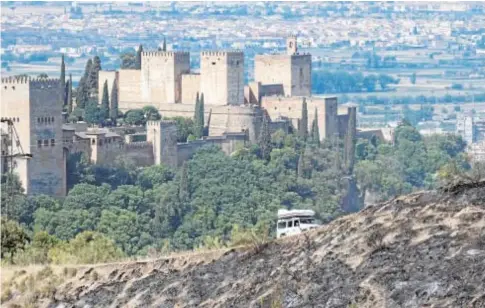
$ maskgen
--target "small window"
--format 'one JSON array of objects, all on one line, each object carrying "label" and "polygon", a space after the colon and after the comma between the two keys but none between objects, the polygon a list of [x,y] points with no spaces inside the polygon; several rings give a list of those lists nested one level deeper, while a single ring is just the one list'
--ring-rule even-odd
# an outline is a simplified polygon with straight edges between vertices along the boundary
[{"label": "small window", "polygon": [[95,140],[93,138],[92,140],[92,144],[94,145],[95,144]]},{"label": "small window", "polygon": [[37,140],[37,145],[39,149],[42,145],[42,140]]},{"label": "small window", "polygon": [[55,139],[51,139],[51,146],[54,146],[55,144]]},{"label": "small window", "polygon": [[286,222],[284,221],[280,222],[278,222],[278,229],[282,229],[286,228]]},{"label": "small window", "polygon": [[294,222],[290,221],[288,223],[288,228],[289,228],[293,227],[293,223]]},{"label": "small window", "polygon": [[19,117],[17,117],[17,122],[19,122]]},{"label": "small window", "polygon": [[7,86],[4,86],[5,91],[7,88]]},{"label": "small window", "polygon": [[54,117],[52,117],[51,120],[52,123],[54,123]]},{"label": "small window", "polygon": [[50,140],[46,139],[44,141],[44,146],[48,146],[49,145],[49,141]]},{"label": "small window", "polygon": [[215,65],[216,63],[217,62],[212,62],[212,65]]},{"label": "small window", "polygon": [[299,221],[297,220],[294,221],[294,226],[297,227],[299,226]]},{"label": "small window", "polygon": [[99,140],[99,146],[102,146],[103,144],[103,140]]},{"label": "small window", "polygon": [[12,86],[12,89],[15,90],[15,86]]}]

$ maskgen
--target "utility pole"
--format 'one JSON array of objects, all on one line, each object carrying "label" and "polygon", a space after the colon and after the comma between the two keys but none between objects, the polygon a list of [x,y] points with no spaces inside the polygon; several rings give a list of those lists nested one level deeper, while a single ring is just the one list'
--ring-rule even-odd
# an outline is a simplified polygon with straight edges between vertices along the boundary
[{"label": "utility pole", "polygon": [[2,149],[7,149],[2,151],[1,160],[2,160],[2,164],[6,164],[5,172],[7,176],[6,177],[6,183],[7,191],[1,193],[5,193],[7,197],[5,206],[6,208],[5,218],[8,214],[8,206],[13,203],[14,198],[13,183],[13,171],[16,165],[16,158],[32,158],[32,155],[24,153],[16,130],[12,120],[7,118],[1,118],[0,121],[2,123],[7,123],[7,133],[6,144],[2,144]]}]

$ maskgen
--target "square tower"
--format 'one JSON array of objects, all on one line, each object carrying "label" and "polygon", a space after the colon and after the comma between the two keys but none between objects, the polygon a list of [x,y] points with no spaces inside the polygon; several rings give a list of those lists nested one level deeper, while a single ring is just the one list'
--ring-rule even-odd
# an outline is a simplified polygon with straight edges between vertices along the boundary
[{"label": "square tower", "polygon": [[[60,99],[62,90],[58,79],[46,79],[32,80],[28,78],[2,78],[1,85],[1,117],[10,119],[13,123],[16,131],[24,154],[32,154],[32,159],[16,159],[14,172],[19,176],[25,191],[28,195],[43,194],[54,196],[64,196],[66,192],[66,177],[65,162],[63,154],[62,117],[62,111],[63,103]],[[2,131],[7,131],[6,123],[2,123]]]},{"label": "square tower", "polygon": [[190,72],[190,56],[188,52],[177,52],[155,51],[153,52],[142,52],[141,75],[141,101],[159,108],[159,104],[172,103],[181,103],[181,82],[182,74],[186,74]]},{"label": "square tower", "polygon": [[175,121],[160,120],[158,121],[148,121],[146,125],[147,133],[147,142],[152,143],[154,162],[156,164],[163,164],[167,166],[176,167],[177,165],[177,127]]},{"label": "square tower", "polygon": [[263,85],[282,85],[284,90],[284,95],[288,97],[295,96],[311,96],[311,80],[312,58],[310,54],[299,54],[297,51],[297,41],[296,36],[292,36],[287,39],[286,54],[268,55],[255,55],[254,81],[259,82]]},{"label": "square tower", "polygon": [[201,91],[204,95],[204,102],[208,105],[242,105],[244,102],[244,54],[240,51],[226,52],[219,51],[215,52],[202,52],[200,60],[201,66],[201,72],[200,76],[201,82]]}]

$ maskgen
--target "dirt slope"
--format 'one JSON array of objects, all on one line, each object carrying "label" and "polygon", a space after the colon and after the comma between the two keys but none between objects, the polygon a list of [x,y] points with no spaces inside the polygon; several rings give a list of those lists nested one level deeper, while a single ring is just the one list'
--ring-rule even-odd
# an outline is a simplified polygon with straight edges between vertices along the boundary
[{"label": "dirt slope", "polygon": [[58,287],[48,298],[36,298],[36,304],[46,307],[360,307],[485,307],[485,184],[457,187],[447,192],[422,192],[400,197],[388,202],[367,208],[356,214],[343,217],[304,236],[299,236],[271,242],[260,249],[251,248],[235,250],[205,258],[190,257],[87,268],[77,273],[76,277]]}]

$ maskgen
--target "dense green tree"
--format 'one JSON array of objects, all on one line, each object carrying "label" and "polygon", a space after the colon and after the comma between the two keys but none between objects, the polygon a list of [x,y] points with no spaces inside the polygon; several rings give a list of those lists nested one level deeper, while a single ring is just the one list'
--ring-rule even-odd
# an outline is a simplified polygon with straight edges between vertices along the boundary
[{"label": "dense green tree", "polygon": [[300,121],[299,132],[299,137],[306,141],[308,136],[308,112],[307,103],[305,98],[303,98],[302,107],[302,112]]},{"label": "dense green tree", "polygon": [[38,78],[41,79],[47,79],[48,77],[48,75],[46,73],[42,73],[38,75]]},{"label": "dense green tree", "polygon": [[103,90],[103,94],[102,98],[100,111],[102,116],[103,116],[103,119],[105,119],[109,117],[110,109],[109,95],[108,90],[108,84],[107,79],[104,83]]},{"label": "dense green tree", "polygon": [[179,117],[167,117],[163,119],[170,120],[172,120],[176,122],[177,130],[177,142],[187,142],[187,140],[190,135],[194,135],[194,125],[195,127],[194,120],[191,118]]},{"label": "dense green tree", "polygon": [[143,115],[144,113],[144,118],[148,121],[154,121],[159,120],[161,119],[161,115],[160,115],[158,110],[153,106],[149,105],[142,107]]},{"label": "dense green tree", "polygon": [[188,166],[187,162],[183,162],[180,178],[179,191],[179,201],[182,202],[187,201],[189,197],[189,187],[188,170]]},{"label": "dense green tree", "polygon": [[124,118],[124,122],[129,125],[144,125],[146,124],[146,120],[142,109],[133,109],[126,112]]},{"label": "dense green tree", "polygon": [[119,110],[118,109],[118,88],[117,83],[118,82],[114,81],[113,82],[111,93],[111,99],[110,114],[111,122],[116,126]]},{"label": "dense green tree", "polygon": [[269,160],[272,147],[271,140],[271,135],[269,127],[269,116],[265,113],[263,116],[262,123],[258,140],[258,144],[260,151],[260,157],[264,160]]},{"label": "dense green tree", "polygon": [[64,245],[58,245],[49,251],[49,258],[56,264],[83,264],[104,263],[118,260],[124,256],[123,252],[118,248],[112,240],[101,234],[96,232],[87,231],[81,233]]},{"label": "dense green tree", "polygon": [[101,125],[104,121],[104,111],[99,108],[98,104],[94,99],[90,99],[86,104],[84,112],[84,120],[88,123],[92,125]]},{"label": "dense green tree", "polygon": [[135,61],[135,69],[141,70],[142,54],[143,50],[143,46],[140,44],[138,49],[137,50]]},{"label": "dense green tree", "polygon": [[30,240],[26,232],[16,221],[10,220],[4,217],[1,217],[1,225],[0,223],[1,231],[1,258],[3,259],[6,257],[12,259],[15,253],[19,251],[24,249],[26,244]]}]

